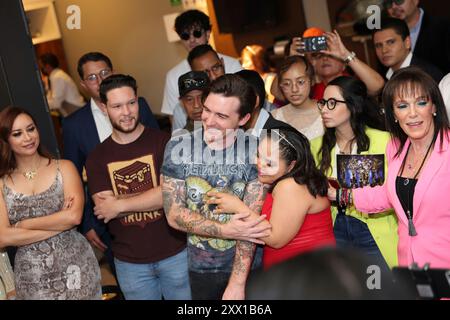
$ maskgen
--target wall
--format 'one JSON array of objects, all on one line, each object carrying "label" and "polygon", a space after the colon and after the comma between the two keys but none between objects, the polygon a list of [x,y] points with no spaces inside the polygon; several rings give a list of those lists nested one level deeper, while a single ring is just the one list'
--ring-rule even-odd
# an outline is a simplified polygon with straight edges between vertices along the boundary
[{"label": "wall", "polygon": [[[61,30],[69,71],[73,78],[80,80],[75,67],[80,56],[89,51],[100,51],[111,57],[116,72],[130,74],[136,78],[139,86],[139,95],[145,97],[155,113],[160,113],[166,72],[188,55],[180,42],[172,43],[167,42],[163,19],[163,15],[183,11],[181,6],[172,7],[169,0],[94,0],[55,0],[55,6]],[[81,30],[68,30],[66,26],[68,16],[66,12],[68,5],[78,5],[81,10]]]}]

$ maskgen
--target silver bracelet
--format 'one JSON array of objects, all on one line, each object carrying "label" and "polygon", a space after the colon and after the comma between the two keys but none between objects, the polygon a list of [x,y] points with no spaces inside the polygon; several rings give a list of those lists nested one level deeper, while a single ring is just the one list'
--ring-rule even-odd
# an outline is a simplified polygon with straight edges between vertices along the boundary
[{"label": "silver bracelet", "polygon": [[356,55],[356,53],[352,51],[344,60],[345,64],[347,64],[348,65],[351,61],[355,59]]}]

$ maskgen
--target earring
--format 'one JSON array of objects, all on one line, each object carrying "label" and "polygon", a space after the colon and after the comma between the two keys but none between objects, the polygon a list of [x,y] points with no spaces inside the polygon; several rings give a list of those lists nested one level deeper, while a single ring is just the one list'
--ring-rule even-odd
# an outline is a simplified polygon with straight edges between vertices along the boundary
[{"label": "earring", "polygon": [[398,123],[398,119],[395,119],[395,123]]},{"label": "earring", "polygon": [[437,113],[435,112],[433,112],[433,116],[436,117],[437,115]]}]

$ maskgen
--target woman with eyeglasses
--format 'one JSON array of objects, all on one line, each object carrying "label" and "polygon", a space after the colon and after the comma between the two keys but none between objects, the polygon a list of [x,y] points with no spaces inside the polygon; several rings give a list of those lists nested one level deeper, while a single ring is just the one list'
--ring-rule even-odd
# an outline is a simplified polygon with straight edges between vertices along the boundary
[{"label": "woman with eyeglasses", "polygon": [[[331,81],[326,88],[324,94],[324,99],[318,101],[317,105],[326,128],[324,136],[316,139],[311,142],[312,151],[320,171],[334,181],[338,174],[337,161],[338,155],[363,155],[384,154],[389,138],[389,133],[373,128],[379,126],[381,122],[380,117],[376,114],[377,106],[368,98],[366,86],[361,81],[351,77],[342,76]],[[344,203],[334,195],[329,199],[336,201],[332,208],[334,224],[334,232],[338,247],[355,247],[376,258],[380,261],[380,265],[392,267],[397,265],[397,221],[393,211],[386,211],[377,215],[363,214],[353,206]]]},{"label": "woman with eyeglasses", "polygon": [[[263,204],[261,215],[266,215],[271,225],[270,235],[260,239],[265,243],[263,258],[263,264],[265,269],[302,253],[325,247],[335,247],[330,208],[330,203],[327,197],[328,182],[325,176],[316,168],[314,159],[311,153],[309,141],[301,134],[294,130],[285,129],[267,130],[267,136],[262,139],[258,149],[257,157],[258,181],[271,186]],[[237,197],[231,194],[210,192],[208,196],[212,197],[208,203],[217,205],[216,212],[243,213],[258,216],[260,215],[253,212]]]},{"label": "woman with eyeglasses", "polygon": [[304,135],[310,140],[323,135],[324,129],[320,113],[316,106],[316,101],[310,98],[311,85],[313,80],[313,68],[304,57],[298,56],[291,56],[286,58],[280,68],[278,75],[279,87],[289,104],[273,111],[272,114],[277,120],[287,123],[296,129]]},{"label": "woman with eyeglasses", "polygon": [[422,268],[426,263],[432,268],[450,269],[450,202],[448,198],[450,194],[450,126],[444,103],[438,87],[429,75],[417,68],[409,67],[396,72],[384,89],[382,98],[386,114],[387,125],[393,139],[388,145],[386,153],[389,166],[387,178],[383,186],[353,190],[352,197],[356,207],[363,212],[377,212],[394,207],[399,223],[399,238],[398,253],[400,266],[410,266],[415,263]]}]

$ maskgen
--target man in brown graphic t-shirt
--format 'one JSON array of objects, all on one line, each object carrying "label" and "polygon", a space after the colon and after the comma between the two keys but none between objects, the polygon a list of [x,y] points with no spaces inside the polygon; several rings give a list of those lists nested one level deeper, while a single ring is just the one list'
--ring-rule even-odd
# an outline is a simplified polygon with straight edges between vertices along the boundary
[{"label": "man in brown graphic t-shirt", "polygon": [[112,250],[114,255],[118,281],[126,299],[190,299],[191,295],[188,274],[186,247],[186,235],[171,228],[168,224],[162,208],[162,196],[159,178],[165,146],[170,137],[166,133],[145,127],[139,121],[139,112],[136,81],[130,76],[113,75],[103,81],[100,88],[100,95],[113,127],[112,135],[94,149],[87,159],[86,168],[89,186],[95,205],[95,213],[98,219],[103,219],[108,225],[112,238]]}]

